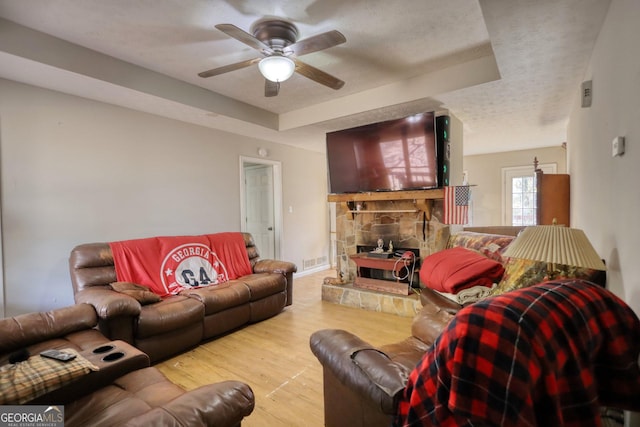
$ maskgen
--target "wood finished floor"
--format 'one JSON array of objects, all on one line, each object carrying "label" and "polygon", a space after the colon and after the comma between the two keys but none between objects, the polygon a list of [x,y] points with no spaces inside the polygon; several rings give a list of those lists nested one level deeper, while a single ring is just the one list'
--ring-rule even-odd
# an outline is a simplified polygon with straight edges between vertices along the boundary
[{"label": "wood finished floor", "polygon": [[327,328],[348,330],[374,345],[389,343],[401,340],[410,334],[411,319],[398,316],[342,306],[321,300],[321,286],[323,278],[329,276],[335,277],[335,270],[327,270],[294,279],[293,304],[271,319],[251,325],[225,336],[203,344],[192,350],[156,365],[170,380],[188,390],[206,384],[232,379],[243,381],[251,386],[255,394],[256,404],[254,411],[242,424],[247,427],[282,426],[323,426],[323,410],[322,369],[309,347],[309,337],[314,331]]}]

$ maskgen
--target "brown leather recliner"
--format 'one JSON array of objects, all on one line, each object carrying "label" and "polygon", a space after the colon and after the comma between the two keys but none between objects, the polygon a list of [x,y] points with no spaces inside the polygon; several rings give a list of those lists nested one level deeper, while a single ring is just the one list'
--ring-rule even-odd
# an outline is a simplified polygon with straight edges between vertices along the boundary
[{"label": "brown leather recliner", "polygon": [[260,259],[259,253],[251,234],[242,232],[252,270],[252,274],[214,286],[185,290],[181,294],[163,298],[160,302],[144,305],[132,297],[113,290],[110,284],[117,281],[112,251],[108,243],[92,243],[78,245],[72,250],[69,261],[75,303],[88,303],[94,306],[98,315],[99,330],[108,338],[126,341],[148,354],[153,363],[196,346],[202,341],[225,333],[249,323],[260,321],[278,314],[287,305],[292,303],[293,274],[297,269],[295,264],[285,261]]},{"label": "brown leather recliner", "polygon": [[409,374],[452,317],[452,313],[422,297],[423,307],[413,320],[410,336],[402,341],[377,347],[373,346],[351,333],[343,330],[321,330],[312,334],[310,340],[310,348],[323,366],[324,405],[325,427],[363,427],[388,426],[395,415],[397,400],[405,386]]},{"label": "brown leather recliner", "polygon": [[10,318],[0,319],[0,366],[10,370],[16,364],[9,366],[9,359],[40,358],[39,353],[46,349],[71,349],[100,369],[82,375],[72,380],[61,376],[62,384],[51,385],[51,374],[41,374],[52,389],[43,394],[39,385],[35,394],[24,394],[20,401],[14,402],[17,386],[9,386],[3,381],[0,385],[0,404],[64,405],[65,426],[146,426],[151,425],[174,426],[238,426],[253,410],[255,402],[251,388],[242,382],[228,381],[207,385],[187,392],[171,382],[157,369],[149,366],[149,357],[137,349],[122,341],[111,341],[96,330],[97,316],[93,307],[87,304],[80,304],[43,313],[30,313]]},{"label": "brown leather recliner", "polygon": [[[323,366],[325,410],[325,425],[329,427],[346,426],[388,426],[394,414],[399,393],[404,389],[408,375],[449,321],[463,306],[428,288],[422,288],[420,296],[423,307],[413,320],[411,336],[400,342],[381,346],[377,348],[344,330],[322,330],[314,333],[310,340],[311,349]],[[482,227],[449,236],[445,248],[461,246],[479,250],[487,247],[494,251],[502,251],[514,238],[523,227]]]}]

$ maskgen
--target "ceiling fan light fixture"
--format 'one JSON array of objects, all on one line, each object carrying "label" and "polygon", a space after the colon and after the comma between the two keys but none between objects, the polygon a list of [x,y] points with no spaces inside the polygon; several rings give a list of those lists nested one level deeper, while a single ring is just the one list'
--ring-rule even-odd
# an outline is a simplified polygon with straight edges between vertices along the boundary
[{"label": "ceiling fan light fixture", "polygon": [[291,77],[295,70],[295,63],[290,58],[280,55],[271,55],[260,60],[258,66],[261,73],[265,78],[273,82],[283,82]]}]

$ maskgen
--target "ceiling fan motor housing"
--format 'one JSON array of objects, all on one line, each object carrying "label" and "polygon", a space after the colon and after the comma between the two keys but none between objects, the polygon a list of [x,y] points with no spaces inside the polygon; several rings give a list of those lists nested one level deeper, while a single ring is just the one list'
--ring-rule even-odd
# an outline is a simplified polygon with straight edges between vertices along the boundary
[{"label": "ceiling fan motor housing", "polygon": [[294,43],[298,37],[298,30],[296,26],[289,22],[281,20],[264,20],[255,23],[252,30],[254,37],[276,50],[280,50]]}]

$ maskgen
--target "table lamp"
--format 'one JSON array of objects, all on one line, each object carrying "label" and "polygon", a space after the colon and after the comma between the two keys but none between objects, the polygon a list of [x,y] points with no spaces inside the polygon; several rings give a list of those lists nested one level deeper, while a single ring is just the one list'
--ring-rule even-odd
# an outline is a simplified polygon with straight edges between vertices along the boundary
[{"label": "table lamp", "polygon": [[563,265],[605,271],[606,266],[595,250],[582,230],[558,225],[527,226],[506,249],[502,256],[543,262],[547,262],[548,276],[552,280],[556,275],[556,265]]}]

